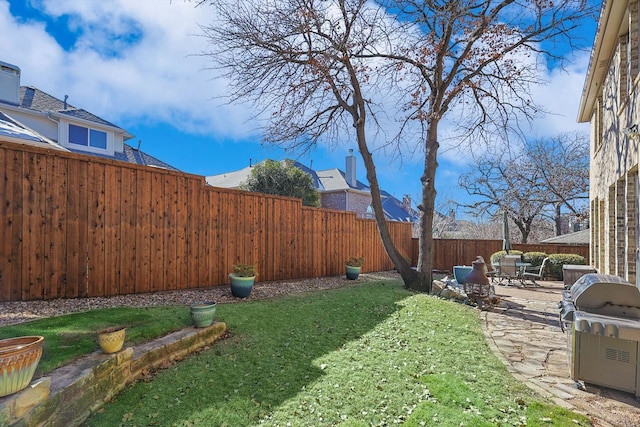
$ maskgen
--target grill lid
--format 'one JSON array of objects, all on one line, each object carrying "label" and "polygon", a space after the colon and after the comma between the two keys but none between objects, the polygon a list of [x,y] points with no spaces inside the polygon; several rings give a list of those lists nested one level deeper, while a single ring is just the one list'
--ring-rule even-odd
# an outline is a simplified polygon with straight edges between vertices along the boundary
[{"label": "grill lid", "polygon": [[578,310],[607,315],[638,318],[640,314],[640,291],[636,286],[621,278],[613,275],[591,273],[583,276],[576,281],[569,291],[565,293],[565,299],[571,300]]}]

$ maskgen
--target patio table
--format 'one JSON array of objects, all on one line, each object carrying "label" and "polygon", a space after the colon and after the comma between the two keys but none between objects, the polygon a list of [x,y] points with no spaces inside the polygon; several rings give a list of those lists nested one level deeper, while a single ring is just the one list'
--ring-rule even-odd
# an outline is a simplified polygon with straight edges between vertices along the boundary
[{"label": "patio table", "polygon": [[[525,286],[524,280],[523,278],[523,274],[527,267],[529,267],[533,264],[526,262],[516,261],[515,266],[516,264],[517,271],[518,271],[516,279],[520,281],[521,285]],[[501,262],[497,261],[496,262],[492,262],[492,267],[498,271],[500,270],[500,263]],[[502,284],[502,280],[497,283]]]}]

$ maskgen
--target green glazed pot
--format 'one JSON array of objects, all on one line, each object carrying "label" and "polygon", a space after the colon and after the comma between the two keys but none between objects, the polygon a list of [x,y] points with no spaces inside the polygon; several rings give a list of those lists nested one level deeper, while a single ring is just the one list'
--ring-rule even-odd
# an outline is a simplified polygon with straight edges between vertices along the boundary
[{"label": "green glazed pot", "polygon": [[195,327],[207,327],[212,325],[214,318],[217,306],[216,302],[199,302],[190,305],[190,314]]},{"label": "green glazed pot", "polygon": [[245,298],[249,296],[252,290],[255,279],[255,276],[249,277],[242,277],[236,276],[233,272],[229,275],[231,283],[231,291],[234,297]]},{"label": "green glazed pot", "polygon": [[358,267],[346,265],[346,275],[347,279],[352,280],[356,280],[358,277],[360,273],[362,267]]}]

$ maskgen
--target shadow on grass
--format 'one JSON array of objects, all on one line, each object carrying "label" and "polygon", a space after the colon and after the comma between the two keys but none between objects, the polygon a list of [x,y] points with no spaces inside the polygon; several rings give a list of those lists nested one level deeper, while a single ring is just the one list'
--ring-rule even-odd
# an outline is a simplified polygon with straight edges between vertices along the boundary
[{"label": "shadow on grass", "polygon": [[153,380],[139,383],[123,392],[87,425],[194,425],[248,425],[254,423],[323,375],[323,366],[316,361],[322,356],[339,350],[343,346],[371,331],[399,308],[397,303],[411,294],[405,290],[400,282],[379,282],[330,291],[294,296],[272,300],[223,305],[218,306],[217,320],[226,322],[231,337],[165,371],[159,372]]}]

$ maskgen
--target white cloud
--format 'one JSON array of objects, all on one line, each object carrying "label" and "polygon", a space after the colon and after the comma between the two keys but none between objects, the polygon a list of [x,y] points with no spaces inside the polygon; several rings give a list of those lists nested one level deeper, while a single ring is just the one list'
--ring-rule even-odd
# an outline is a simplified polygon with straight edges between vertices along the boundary
[{"label": "white cloud", "polygon": [[35,86],[61,99],[67,94],[72,105],[91,111],[125,128],[138,121],[179,123],[182,130],[196,134],[220,134],[234,138],[246,137],[255,126],[245,124],[252,115],[245,106],[226,106],[212,99],[223,91],[225,84],[222,80],[214,80],[212,71],[202,71],[207,64],[206,59],[197,55],[206,49],[206,41],[197,35],[199,31],[198,24],[205,24],[213,18],[211,8],[201,7],[195,8],[193,3],[178,1],[131,1],[127,0],[99,1],[66,1],[48,0],[42,2],[41,9],[56,18],[66,15],[80,35],[72,49],[66,51],[47,33],[44,24],[35,22],[19,22],[10,15],[7,1],[0,0],[0,38],[9,49],[1,54],[0,60],[17,65],[22,69],[22,84]]},{"label": "white cloud", "polygon": [[589,123],[577,123],[578,111],[590,56],[590,52],[580,52],[572,64],[568,66],[566,70],[554,69],[548,76],[548,84],[536,87],[532,95],[535,102],[544,107],[551,113],[534,122],[533,129],[535,135],[543,137],[556,136],[562,133],[574,131],[581,131],[587,133],[589,129]]}]

